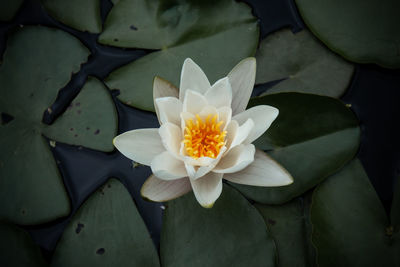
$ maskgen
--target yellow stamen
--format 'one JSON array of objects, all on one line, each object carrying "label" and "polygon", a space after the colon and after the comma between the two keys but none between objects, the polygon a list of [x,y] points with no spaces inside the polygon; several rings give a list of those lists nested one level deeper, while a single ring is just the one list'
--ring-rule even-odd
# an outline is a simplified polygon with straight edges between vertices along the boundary
[{"label": "yellow stamen", "polygon": [[220,150],[225,144],[226,131],[221,131],[220,127],[225,122],[217,120],[217,115],[209,115],[203,120],[197,113],[195,121],[192,119],[186,121],[186,125],[185,130],[183,143],[185,144],[185,148],[188,155],[195,159],[202,157],[216,158],[219,154]]}]

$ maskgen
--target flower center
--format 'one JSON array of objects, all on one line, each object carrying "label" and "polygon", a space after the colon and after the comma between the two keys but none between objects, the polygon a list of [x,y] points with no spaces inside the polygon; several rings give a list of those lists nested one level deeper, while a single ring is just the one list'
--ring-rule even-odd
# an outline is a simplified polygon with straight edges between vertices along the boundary
[{"label": "flower center", "polygon": [[195,120],[191,119],[186,121],[186,125],[185,129],[184,140],[185,148],[188,155],[195,159],[202,157],[216,158],[219,154],[220,150],[225,144],[224,140],[227,133],[226,131],[221,131],[220,126],[225,122],[221,121],[217,121],[217,115],[209,114],[204,121],[198,114]]}]

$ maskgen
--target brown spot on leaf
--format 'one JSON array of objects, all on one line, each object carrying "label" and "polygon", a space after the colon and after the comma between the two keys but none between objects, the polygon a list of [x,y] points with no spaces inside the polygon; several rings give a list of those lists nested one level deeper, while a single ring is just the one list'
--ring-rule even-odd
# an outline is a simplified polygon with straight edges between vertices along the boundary
[{"label": "brown spot on leaf", "polygon": [[271,226],[272,224],[272,226],[276,224],[276,221],[272,219],[268,219],[267,221]]},{"label": "brown spot on leaf", "polygon": [[103,255],[105,253],[105,249],[103,248],[99,248],[96,252],[96,254],[101,255]]},{"label": "brown spot on leaf", "polygon": [[84,226],[84,224],[80,223],[78,223],[76,229],[75,230],[76,234],[79,234]]},{"label": "brown spot on leaf", "polygon": [[98,128],[94,133],[94,135],[98,135],[100,132],[100,130]]}]

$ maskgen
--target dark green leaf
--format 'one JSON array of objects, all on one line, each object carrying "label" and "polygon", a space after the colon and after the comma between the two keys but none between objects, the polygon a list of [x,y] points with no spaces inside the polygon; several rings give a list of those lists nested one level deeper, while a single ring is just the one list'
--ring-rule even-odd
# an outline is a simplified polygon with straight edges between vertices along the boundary
[{"label": "dark green leaf", "polygon": [[314,192],[311,213],[311,218],[313,226],[313,235],[312,239],[317,249],[317,258],[320,266],[349,266],[353,267],[378,266],[400,266],[400,234],[398,222],[394,225],[390,223],[383,207],[359,161],[355,159],[339,173],[329,178],[325,182],[320,184]]},{"label": "dark green leaf", "polygon": [[341,1],[331,0],[323,1],[301,0],[296,0],[298,8],[305,22],[314,34],[330,48],[344,57],[352,61],[359,63],[376,63],[383,66],[391,68],[396,68],[400,67],[400,55],[399,51],[400,39],[400,31],[397,29],[400,24],[400,2],[396,0],[387,0]]},{"label": "dark green leaf", "polygon": [[269,230],[277,246],[278,262],[277,266],[284,267],[307,267],[316,266],[315,250],[311,243],[311,224],[309,216],[311,201],[311,193],[303,197],[297,198],[290,202],[283,205],[268,205],[256,203],[255,206],[262,215]]},{"label": "dark green leaf", "polygon": [[294,178],[293,185],[271,188],[231,184],[240,190],[244,195],[258,202],[268,204],[280,204],[288,201],[295,197],[300,195],[316,185],[324,179],[338,170],[354,157],[358,149],[359,143],[359,131],[358,122],[351,110],[338,100],[333,98],[315,95],[298,93],[279,93],[251,99],[249,106],[262,105],[270,105],[279,109],[280,114],[268,131],[255,142],[257,147],[264,150],[270,150],[269,154],[287,169]]},{"label": "dark green leaf", "polygon": [[2,222],[0,224],[0,262],[2,266],[7,267],[23,267],[30,266],[32,267],[47,266],[41,254],[40,249],[32,241],[30,236],[24,231],[18,227]]},{"label": "dark green leaf", "polygon": [[62,237],[57,246],[52,262],[52,266],[159,266],[159,259],[156,251],[146,227],[136,208],[131,196],[123,185],[115,179],[111,179],[89,198],[76,213],[64,232]]},{"label": "dark green leaf", "polygon": [[22,4],[23,2],[23,0],[1,0],[0,3],[0,21],[8,21],[12,19],[15,15]]},{"label": "dark green leaf", "polygon": [[294,34],[288,29],[283,29],[268,36],[262,41],[256,55],[257,61],[257,68],[256,83],[259,84],[278,80],[285,79],[267,90],[267,94],[279,92],[300,92],[311,93],[336,97],[340,97],[345,91],[350,82],[354,68],[352,64],[350,64],[329,50],[312,35],[309,31],[305,29],[298,33]]},{"label": "dark green leaf", "polygon": [[9,37],[3,63],[0,67],[0,112],[9,115],[14,119],[0,126],[1,147],[0,162],[0,200],[2,204],[0,210],[0,216],[20,224],[33,224],[40,223],[64,216],[69,213],[69,200],[64,188],[63,183],[47,143],[42,135],[43,125],[41,121],[44,112],[52,103],[55,99],[59,89],[66,85],[70,78],[71,72],[77,71],[88,55],[88,50],[75,38],[61,31],[49,28],[26,26]]},{"label": "dark green leaf", "polygon": [[161,258],[163,266],[235,266],[275,266],[275,247],[274,243],[267,233],[263,219],[254,207],[234,189],[224,185],[222,194],[215,204],[211,209],[202,208],[191,193],[169,202],[165,214],[161,242]]},{"label": "dark green leaf", "polygon": [[100,14],[100,0],[70,0],[66,1],[62,0],[41,0],[45,8],[49,13],[53,17],[63,23],[71,27],[81,31],[87,31],[93,33],[100,33],[102,29],[102,24]]},{"label": "dark green leaf", "polygon": [[256,20],[251,13],[251,9],[243,3],[238,3],[234,1],[178,1],[156,1],[122,0],[116,4],[107,19],[104,33],[100,37],[100,42],[111,45],[157,49],[161,49],[112,72],[106,80],[107,85],[112,89],[119,89],[122,93],[117,97],[125,103],[141,109],[154,111],[152,93],[152,86],[153,80],[156,75],[171,81],[174,85],[179,85],[180,72],[184,60],[189,57],[201,66],[212,82],[227,75],[230,70],[243,58],[254,55],[258,40],[258,28]]}]

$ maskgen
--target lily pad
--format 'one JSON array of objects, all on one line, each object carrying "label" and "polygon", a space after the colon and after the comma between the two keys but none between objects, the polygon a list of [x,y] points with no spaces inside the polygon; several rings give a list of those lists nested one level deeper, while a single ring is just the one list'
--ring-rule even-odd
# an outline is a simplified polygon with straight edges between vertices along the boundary
[{"label": "lily pad", "polygon": [[[363,266],[398,266],[400,262],[400,224],[394,217],[390,220],[386,214],[384,209],[361,164],[358,160],[354,160],[339,173],[329,178],[318,186],[313,195],[313,204],[311,210],[311,218],[313,226],[313,232],[312,239],[317,249],[317,258],[320,266],[350,266],[354,267]],[[393,204],[392,213],[399,214],[399,210]],[[400,195],[398,191],[394,198],[394,202],[399,201]]]},{"label": "lily pad", "polygon": [[262,217],[253,206],[234,189],[224,184],[222,195],[211,209],[204,209],[197,202],[192,193],[169,202],[165,213],[161,241],[161,261],[163,266],[187,266],[189,262],[191,266],[275,266],[275,244],[267,232]]},{"label": "lily pad", "polygon": [[50,15],[64,24],[81,31],[87,31],[93,33],[100,33],[102,29],[102,23],[100,13],[100,0],[71,0],[67,1],[61,0],[41,0],[42,4]]},{"label": "lily pad", "polygon": [[4,0],[0,1],[0,21],[8,21],[12,19],[14,17],[18,10],[21,6],[23,2],[23,0]]},{"label": "lily pad", "polygon": [[117,121],[118,115],[116,109],[109,91],[100,81],[90,76],[78,95],[71,103],[65,112],[50,126],[43,129],[44,135],[55,140],[60,140],[68,144],[81,145],[90,148],[103,151],[112,151],[114,148],[112,140],[117,133]]},{"label": "lily pad", "polygon": [[24,267],[29,266],[36,267],[43,266],[47,266],[41,254],[40,248],[34,244],[30,236],[24,231],[18,227],[7,223],[1,222],[0,225],[0,261],[3,266]]},{"label": "lily pad", "polygon": [[144,223],[138,212],[134,203],[130,195],[124,186],[117,179],[111,179],[90,197],[78,210],[65,230],[56,248],[52,261],[52,266],[159,266],[159,259],[155,248]]},{"label": "lily pad", "polygon": [[99,37],[99,41],[104,44],[125,47],[156,49],[161,49],[116,70],[107,77],[106,82],[110,89],[118,89],[122,93],[117,97],[127,104],[145,110],[154,111],[152,92],[153,79],[156,75],[168,80],[179,86],[180,71],[184,60],[189,57],[199,64],[212,82],[227,75],[230,70],[243,58],[254,55],[258,42],[259,30],[256,19],[251,13],[251,9],[245,4],[229,0],[219,1],[179,1],[161,2],[157,1],[121,0],[114,7],[108,16],[103,34]]},{"label": "lily pad", "polygon": [[300,0],[296,0],[297,7],[304,21],[314,34],[331,49],[351,61],[359,63],[375,63],[390,68],[400,68],[400,31],[397,29],[400,24],[400,2],[396,0],[390,0],[340,1],[330,0],[324,1]]},{"label": "lily pad", "polygon": [[266,94],[281,92],[298,92],[311,93],[335,97],[340,97],[346,90],[350,82],[354,70],[354,66],[332,52],[316,39],[309,31],[305,29],[298,33],[294,34],[288,29],[282,29],[266,37],[261,43],[256,55],[258,68],[257,66],[256,84],[266,83],[277,80],[283,80],[267,90]]},{"label": "lily pad", "polygon": [[277,266],[282,267],[300,267],[302,266],[307,267],[316,266],[315,250],[311,242],[311,225],[310,216],[311,194],[308,194],[303,197],[297,198],[288,203],[281,205],[268,205],[256,203],[255,206],[262,215],[266,225],[277,246],[278,261]]},{"label": "lily pad", "polygon": [[70,209],[69,200],[48,143],[42,135],[47,126],[41,123],[43,113],[52,103],[55,99],[59,89],[66,85],[70,78],[71,73],[79,70],[80,64],[87,59],[89,52],[77,39],[61,31],[44,27],[25,26],[11,35],[8,40],[3,63],[0,67],[0,113],[9,119],[0,125],[1,148],[0,161],[0,200],[3,204],[0,209],[0,216],[18,224],[32,224],[41,223],[67,215]]},{"label": "lily pad", "polygon": [[359,147],[359,128],[357,119],[351,110],[340,101],[334,98],[316,95],[299,93],[279,93],[250,99],[249,107],[259,105],[270,105],[279,109],[280,114],[266,133],[256,140],[255,145],[262,150],[268,150],[268,154],[285,167],[294,178],[293,184],[281,187],[258,187],[243,185],[231,184],[247,197],[261,203],[268,204],[282,204],[305,192],[316,185],[327,177],[335,173],[354,157]]}]

